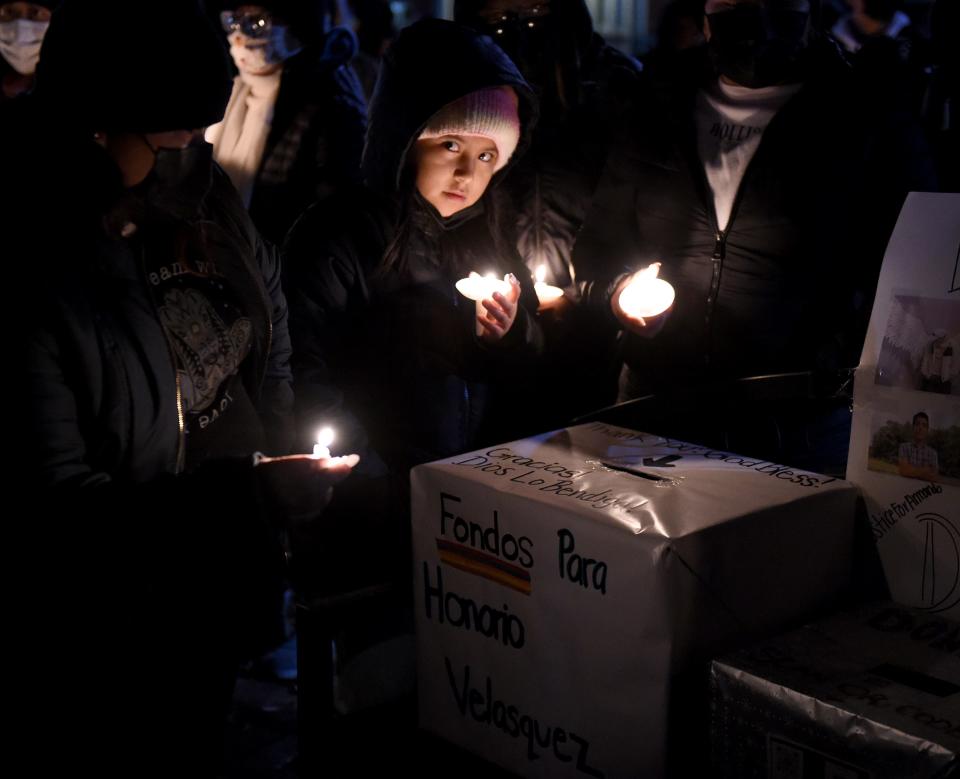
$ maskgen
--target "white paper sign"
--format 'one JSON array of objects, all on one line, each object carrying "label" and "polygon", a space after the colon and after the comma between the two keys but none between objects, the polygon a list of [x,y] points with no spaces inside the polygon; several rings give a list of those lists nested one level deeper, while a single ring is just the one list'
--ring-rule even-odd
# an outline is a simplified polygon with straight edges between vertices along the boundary
[{"label": "white paper sign", "polygon": [[846,477],[862,487],[867,503],[872,529],[894,601],[960,619],[960,194],[911,193],[905,202],[884,259],[866,340],[856,378],[853,424]]}]

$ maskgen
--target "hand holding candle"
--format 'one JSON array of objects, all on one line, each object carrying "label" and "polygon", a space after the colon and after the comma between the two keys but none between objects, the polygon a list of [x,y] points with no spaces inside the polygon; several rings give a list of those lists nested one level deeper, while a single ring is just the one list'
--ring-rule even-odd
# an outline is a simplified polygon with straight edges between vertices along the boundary
[{"label": "hand holding candle", "polygon": [[492,299],[495,293],[507,294],[510,288],[510,284],[506,275],[502,281],[495,277],[492,273],[482,276],[475,272],[471,271],[468,277],[457,281],[455,286],[460,293],[469,299],[479,302],[486,299]]},{"label": "hand holding candle", "polygon": [[546,265],[542,264],[537,267],[535,274],[535,290],[538,298],[540,310],[545,310],[553,307],[557,305],[564,294],[561,288],[546,284]]},{"label": "hand holding candle", "polygon": [[360,460],[356,454],[335,457],[331,457],[330,447],[335,439],[335,434],[332,428],[327,426],[320,429],[317,433],[317,439],[310,459],[325,461],[323,467],[329,470],[339,470],[345,465],[348,471]]},{"label": "hand holding candle", "polygon": [[466,297],[476,302],[476,334],[485,341],[492,342],[499,341],[511,328],[515,319],[520,292],[520,284],[512,274],[506,274],[502,281],[491,274],[483,277],[472,271],[467,278],[459,280],[456,284],[457,290]]},{"label": "hand holding candle", "polygon": [[614,294],[612,304],[614,313],[629,329],[642,334],[648,334],[643,330],[649,326],[647,320],[668,312],[675,298],[675,290],[669,283],[657,277],[662,263],[655,262],[634,274],[620,285]]},{"label": "hand holding candle", "polygon": [[283,526],[289,530],[313,520],[321,513],[331,498],[334,485],[348,476],[360,458],[356,454],[334,457],[330,456],[329,446],[335,440],[332,428],[326,427],[319,431],[312,454],[300,454],[277,457],[256,455],[254,470],[261,494]]}]

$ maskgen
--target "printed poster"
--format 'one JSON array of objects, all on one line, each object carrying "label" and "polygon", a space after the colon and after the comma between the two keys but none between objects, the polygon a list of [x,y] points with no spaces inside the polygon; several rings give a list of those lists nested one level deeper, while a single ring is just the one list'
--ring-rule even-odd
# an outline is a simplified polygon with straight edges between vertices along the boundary
[{"label": "printed poster", "polygon": [[885,256],[855,386],[853,425],[846,477],[863,489],[873,533],[894,601],[956,619],[960,618],[960,194],[910,193],[905,203]]}]

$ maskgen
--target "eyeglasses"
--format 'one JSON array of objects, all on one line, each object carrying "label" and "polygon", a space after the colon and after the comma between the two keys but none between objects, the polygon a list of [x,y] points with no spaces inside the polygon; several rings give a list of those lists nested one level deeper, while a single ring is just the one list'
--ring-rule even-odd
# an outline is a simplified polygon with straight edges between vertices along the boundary
[{"label": "eyeglasses", "polygon": [[520,28],[532,28],[537,27],[540,20],[549,15],[551,6],[547,3],[534,5],[518,10],[500,10],[480,13],[480,18],[493,36],[502,35],[508,30],[516,30]]},{"label": "eyeglasses", "polygon": [[221,25],[228,35],[239,33],[249,38],[261,39],[269,37],[273,26],[273,19],[268,12],[237,14],[231,11],[225,11],[220,14]]}]

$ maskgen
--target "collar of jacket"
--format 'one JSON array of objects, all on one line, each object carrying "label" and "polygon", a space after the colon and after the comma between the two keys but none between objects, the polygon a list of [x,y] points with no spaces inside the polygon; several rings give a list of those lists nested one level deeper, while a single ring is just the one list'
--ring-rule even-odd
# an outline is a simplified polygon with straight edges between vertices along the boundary
[{"label": "collar of jacket", "polygon": [[485,211],[483,196],[474,204],[448,217],[443,217],[436,208],[425,199],[414,186],[412,195],[413,203],[411,216],[417,228],[429,235],[437,235],[452,231],[469,221],[482,215]]}]

